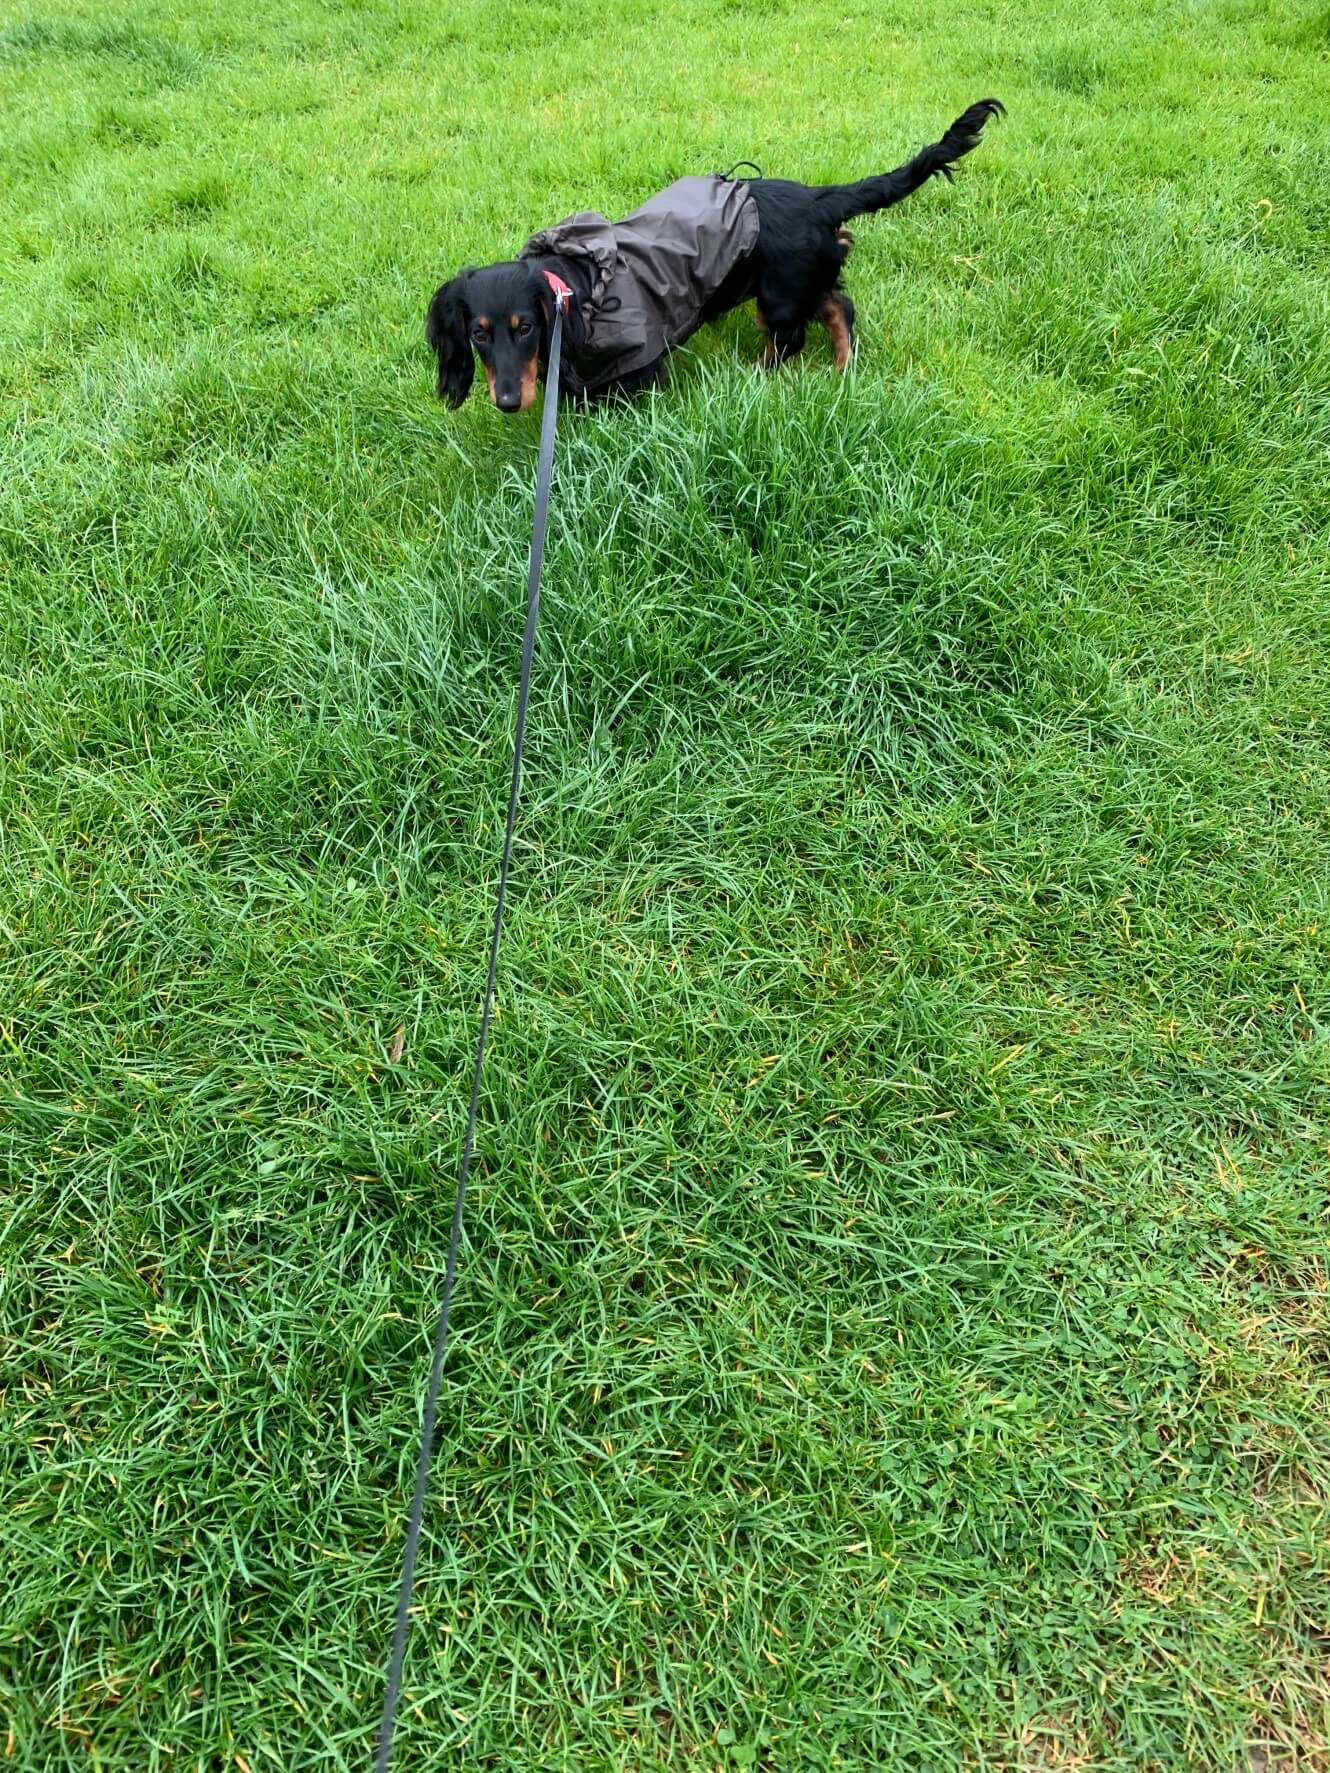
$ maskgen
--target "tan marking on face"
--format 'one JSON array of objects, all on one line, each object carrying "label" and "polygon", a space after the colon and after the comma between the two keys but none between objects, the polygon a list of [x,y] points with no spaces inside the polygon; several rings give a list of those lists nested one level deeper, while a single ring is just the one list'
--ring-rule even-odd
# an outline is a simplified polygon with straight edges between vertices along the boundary
[{"label": "tan marking on face", "polygon": [[833,293],[827,296],[821,308],[819,317],[833,344],[836,367],[843,372],[850,364],[852,353],[852,339],[844,308],[839,296]]},{"label": "tan marking on face", "polygon": [[485,362],[483,366],[492,403],[497,404],[495,373],[489,364]]},{"label": "tan marking on face", "polygon": [[526,411],[535,403],[539,368],[538,358],[534,355],[523,369],[520,390],[520,410]]},{"label": "tan marking on face", "polygon": [[493,332],[493,320],[487,316],[478,316],[475,321],[475,325],[484,331]]},{"label": "tan marking on face", "polygon": [[510,327],[514,333],[518,332],[522,323],[521,316],[515,312],[510,315]]}]

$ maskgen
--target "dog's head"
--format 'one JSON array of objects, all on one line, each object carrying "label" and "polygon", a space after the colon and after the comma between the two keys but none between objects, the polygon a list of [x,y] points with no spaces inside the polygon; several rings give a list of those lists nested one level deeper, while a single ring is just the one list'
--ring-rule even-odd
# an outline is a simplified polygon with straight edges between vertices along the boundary
[{"label": "dog's head", "polygon": [[548,336],[553,316],[553,299],[548,283],[535,269],[519,260],[463,271],[436,292],[426,316],[426,339],[438,358],[438,396],[455,409],[463,403],[472,387],[475,357],[479,357],[486,376],[491,399],[500,410],[512,413],[527,410],[535,401],[537,384],[545,362]]}]

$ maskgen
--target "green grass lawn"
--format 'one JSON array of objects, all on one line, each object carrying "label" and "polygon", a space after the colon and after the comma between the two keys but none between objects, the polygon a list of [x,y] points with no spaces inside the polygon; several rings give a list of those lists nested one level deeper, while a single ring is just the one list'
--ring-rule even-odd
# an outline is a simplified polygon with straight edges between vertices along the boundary
[{"label": "green grass lawn", "polygon": [[679,0],[657,7],[299,0],[284,8],[11,0],[0,10],[0,1430],[0,1769],[364,1769],[378,1710],[465,1100],[507,779],[537,421],[436,405],[421,319],[434,284],[580,206],[621,213],[677,175],[752,157],[772,173],[834,180],[891,167],[989,92],[1011,109],[958,176],[858,232],[859,364],[840,381],[822,337],[790,373],[759,378],[751,315],[697,340],[660,398],[562,426],[522,821],[396,1765],[416,1769],[1322,1769],[1330,1765],[1330,1189],[1330,19],[1321,0],[864,6],[856,0]]}]

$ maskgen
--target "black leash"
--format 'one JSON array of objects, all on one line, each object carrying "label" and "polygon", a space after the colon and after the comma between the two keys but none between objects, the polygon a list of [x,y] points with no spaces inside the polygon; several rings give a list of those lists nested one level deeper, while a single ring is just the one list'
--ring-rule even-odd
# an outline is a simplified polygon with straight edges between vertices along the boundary
[{"label": "black leash", "polygon": [[533,654],[538,621],[541,578],[558,408],[562,323],[567,291],[555,290],[555,310],[546,378],[528,578],[527,614],[523,639],[512,769],[505,834],[488,959],[488,969],[473,1074],[471,1095],[456,1192],[440,1311],[436,1330],[413,1498],[408,1521],[401,1581],[375,1763],[376,1773],[388,1773],[410,1621],[416,1563],[429,1478],[436,1418],[467,1184],[472,1164],[484,1059],[493,1006],[498,958],[520,786]]}]

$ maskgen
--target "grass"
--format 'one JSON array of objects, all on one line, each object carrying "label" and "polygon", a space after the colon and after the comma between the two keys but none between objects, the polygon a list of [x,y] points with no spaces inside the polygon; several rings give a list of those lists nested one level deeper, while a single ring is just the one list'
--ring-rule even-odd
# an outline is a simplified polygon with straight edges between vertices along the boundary
[{"label": "grass", "polygon": [[43,0],[0,21],[0,1051],[2,1215],[0,1766],[100,1770],[364,1768],[376,1718],[461,1126],[507,771],[536,425],[433,404],[420,317],[437,280],[579,206],[621,212],[674,175],[752,156],[773,172],[836,178],[889,166],[988,91],[1011,107],[958,179],[859,233],[861,359],[842,383],[820,341],[793,373],[758,379],[750,318],[699,340],[660,399],[563,424],[522,824],[397,1765],[404,1768],[1309,1769],[1330,1765],[1327,1273],[1330,981],[1330,360],[1325,12],[1290,0],[903,9],[689,0],[622,18],[590,6],[332,4],[98,7]]}]

